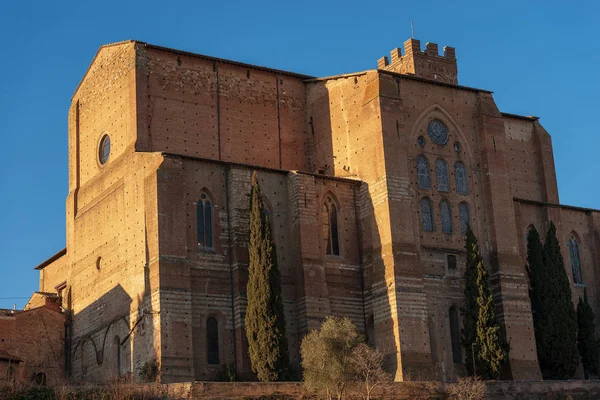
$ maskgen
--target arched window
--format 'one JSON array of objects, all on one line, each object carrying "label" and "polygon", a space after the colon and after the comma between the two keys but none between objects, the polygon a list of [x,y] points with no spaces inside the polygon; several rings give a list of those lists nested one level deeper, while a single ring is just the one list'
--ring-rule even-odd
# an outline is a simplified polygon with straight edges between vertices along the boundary
[{"label": "arched window", "polygon": [[322,207],[322,220],[323,230],[324,246],[326,250],[326,254],[340,256],[339,246],[338,229],[337,208],[331,196],[327,196]]},{"label": "arched window", "polygon": [[582,284],[582,276],[580,264],[580,259],[578,245],[577,241],[574,235],[571,235],[568,244],[572,269],[573,279],[573,284]]},{"label": "arched window", "polygon": [[446,161],[442,159],[437,159],[435,163],[436,171],[436,175],[437,187],[438,191],[448,192],[449,188],[448,165]]},{"label": "arched window", "polygon": [[447,201],[443,200],[440,203],[440,208],[442,227],[442,233],[453,233],[452,220],[451,211],[451,207]]},{"label": "arched window", "polygon": [[208,364],[220,364],[219,355],[219,340],[218,321],[213,317],[207,318],[207,326],[206,330],[207,340],[207,360]]},{"label": "arched window", "polygon": [[371,314],[367,320],[366,323],[366,340],[368,345],[374,348],[376,347],[375,335],[374,316]]},{"label": "arched window", "polygon": [[431,188],[430,177],[429,165],[428,160],[425,156],[419,155],[416,160],[418,179],[418,184],[419,188],[427,189]]},{"label": "arched window", "polygon": [[455,173],[456,187],[456,193],[464,195],[468,194],[468,186],[466,169],[465,165],[461,162],[456,162],[454,166]]},{"label": "arched window", "polygon": [[115,336],[113,340],[113,343],[115,347],[115,358],[116,376],[120,376],[121,374],[121,353],[120,340],[119,336]]},{"label": "arched window", "polygon": [[459,202],[459,216],[461,227],[461,234],[465,236],[467,229],[467,227],[471,225],[471,221],[469,205],[465,202],[461,202],[460,204]]},{"label": "arched window", "polygon": [[212,206],[208,196],[204,193],[202,193],[197,204],[197,228],[198,246],[208,248],[213,248],[212,227]]},{"label": "arched window", "polygon": [[460,325],[459,316],[458,311],[456,306],[452,306],[449,310],[449,316],[451,339],[453,358],[453,362],[458,364],[462,363],[462,355]]},{"label": "arched window", "polygon": [[421,215],[423,230],[427,232],[433,232],[434,228],[432,208],[432,201],[426,197],[421,199],[420,203]]}]

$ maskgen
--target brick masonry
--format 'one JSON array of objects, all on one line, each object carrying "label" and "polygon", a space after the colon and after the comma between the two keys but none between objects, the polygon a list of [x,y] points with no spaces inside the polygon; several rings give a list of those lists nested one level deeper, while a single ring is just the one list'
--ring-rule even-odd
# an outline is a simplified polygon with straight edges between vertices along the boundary
[{"label": "brick masonry", "polygon": [[[242,378],[253,379],[244,332],[250,175],[257,170],[272,225],[282,280],[290,359],[298,367],[300,339],[311,329],[316,329],[327,315],[348,316],[386,356],[385,363],[397,380],[452,380],[462,373],[465,365],[453,361],[449,309],[463,304],[464,242],[460,233],[459,202],[468,204],[473,227],[490,271],[499,319],[511,344],[510,363],[505,372],[506,379],[539,379],[525,268],[525,231],[531,224],[544,231],[550,218],[557,224],[569,277],[570,265],[566,244],[571,233],[580,241],[583,281],[597,310],[598,212],[559,205],[551,140],[537,118],[500,113],[490,92],[458,85],[456,53],[450,46],[439,56],[437,45],[429,43],[423,51],[418,40],[410,40],[388,60],[380,59],[376,70],[325,78],[315,78],[130,41],[102,46],[73,96],[69,117],[69,183],[66,254],[40,267],[40,290],[49,293],[60,288],[64,307],[72,316],[69,366],[75,380],[103,382],[127,373],[136,376],[148,361],[159,360],[163,382],[215,379],[223,364],[235,364]],[[340,256],[325,255],[322,205],[329,196],[337,207]],[[211,200],[213,246],[208,249],[198,245],[196,209],[202,194]],[[212,317],[218,323],[219,365],[208,365],[206,323]],[[432,189],[419,189],[415,159],[423,154],[429,159]],[[442,120],[450,134],[446,145],[435,145],[427,134],[428,122]],[[420,200],[427,196],[433,204],[435,232],[422,230]],[[438,158],[449,164],[449,191],[438,190],[434,166]],[[456,193],[454,162],[466,165],[468,194]],[[440,202],[451,204],[453,233],[441,233]],[[108,134],[112,148],[106,164],[99,163],[99,143]],[[457,270],[448,267],[448,254],[457,258]],[[575,284],[574,303],[585,287]]]}]

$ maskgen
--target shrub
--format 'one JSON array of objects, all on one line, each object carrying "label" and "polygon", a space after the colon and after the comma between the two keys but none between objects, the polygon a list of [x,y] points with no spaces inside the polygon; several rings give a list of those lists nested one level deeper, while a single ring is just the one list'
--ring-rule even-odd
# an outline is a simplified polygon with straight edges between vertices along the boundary
[{"label": "shrub", "polygon": [[156,382],[158,379],[160,371],[159,365],[156,359],[152,359],[152,360],[145,363],[139,372],[139,376],[142,381],[147,383],[152,382]]},{"label": "shrub", "polygon": [[302,366],[304,371],[304,380],[307,387],[313,390],[325,390],[329,399],[335,394],[340,400],[347,386],[355,377],[355,371],[351,356],[356,346],[362,341],[351,321],[347,318],[328,317],[319,331],[313,330],[302,340],[301,347]]},{"label": "shrub", "polygon": [[466,378],[459,378],[458,382],[448,385],[447,391],[449,400],[484,400],[486,388],[484,382],[476,378],[468,377]]},{"label": "shrub", "polygon": [[223,364],[221,369],[217,375],[217,376],[216,380],[220,382],[234,382],[238,381],[238,379],[236,365],[232,363],[233,364]]}]

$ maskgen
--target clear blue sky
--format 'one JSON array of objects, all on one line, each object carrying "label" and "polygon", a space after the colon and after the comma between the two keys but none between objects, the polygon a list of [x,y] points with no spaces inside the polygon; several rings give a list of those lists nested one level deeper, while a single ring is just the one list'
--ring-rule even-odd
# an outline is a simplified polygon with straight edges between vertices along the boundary
[{"label": "clear blue sky", "polygon": [[456,47],[460,84],[492,90],[502,112],[541,116],[541,122],[552,135],[561,203],[600,209],[600,188],[598,184],[600,132],[598,121],[600,85],[600,2],[594,1],[416,1],[359,1],[134,1],[0,1],[0,134],[2,153],[0,160],[0,307],[22,307],[26,300],[5,298],[28,297],[38,286],[38,274],[32,268],[65,246],[65,203],[68,187],[67,154],[67,113],[71,96],[100,45],[127,39],[135,39],[159,45],[317,76],[322,76],[377,68],[377,59],[410,37],[410,16],[414,19],[416,39]]}]

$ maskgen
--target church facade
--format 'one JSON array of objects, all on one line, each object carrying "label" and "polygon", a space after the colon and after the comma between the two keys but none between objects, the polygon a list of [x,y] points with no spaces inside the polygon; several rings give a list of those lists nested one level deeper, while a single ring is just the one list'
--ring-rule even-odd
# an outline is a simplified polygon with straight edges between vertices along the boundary
[{"label": "church facade", "polygon": [[66,336],[67,369],[74,379],[104,381],[128,374],[138,375],[142,368],[156,359],[163,382],[215,379],[225,365],[235,365],[241,377],[252,378],[244,330],[247,280],[250,176],[256,170],[271,223],[281,272],[290,359],[298,367],[300,339],[329,315],[348,316],[368,341],[384,353],[386,366],[398,380],[452,380],[462,373],[466,361],[459,340],[465,263],[463,232],[471,224],[489,270],[499,319],[511,347],[505,379],[539,379],[526,270],[526,232],[532,225],[545,232],[551,219],[556,224],[575,303],[586,287],[593,307],[597,310],[597,276],[600,217],[599,211],[560,205],[550,136],[535,117],[501,113],[489,91],[459,85],[455,50],[446,46],[440,56],[437,45],[410,39],[368,71],[318,78],[130,41],[102,46],[74,94],[69,112],[69,192],[66,204],[66,248],[39,266],[41,292],[57,292],[70,316]]}]

